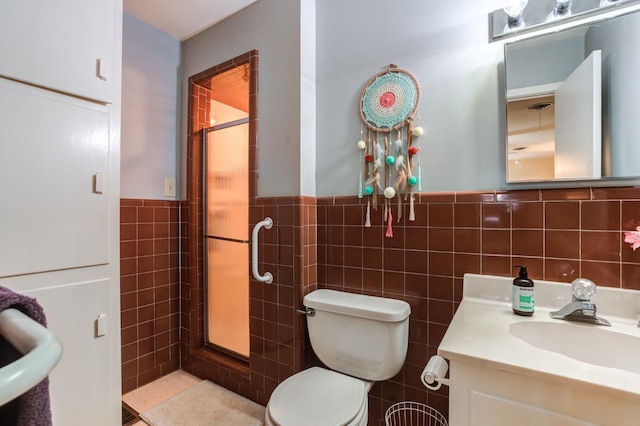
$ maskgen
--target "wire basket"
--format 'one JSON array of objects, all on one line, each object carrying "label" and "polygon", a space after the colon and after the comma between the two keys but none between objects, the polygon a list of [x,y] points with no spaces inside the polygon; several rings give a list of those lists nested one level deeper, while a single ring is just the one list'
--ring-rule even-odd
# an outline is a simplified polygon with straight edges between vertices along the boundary
[{"label": "wire basket", "polygon": [[424,403],[405,401],[394,404],[386,411],[385,418],[385,426],[448,426],[448,422],[444,416],[436,410]]}]

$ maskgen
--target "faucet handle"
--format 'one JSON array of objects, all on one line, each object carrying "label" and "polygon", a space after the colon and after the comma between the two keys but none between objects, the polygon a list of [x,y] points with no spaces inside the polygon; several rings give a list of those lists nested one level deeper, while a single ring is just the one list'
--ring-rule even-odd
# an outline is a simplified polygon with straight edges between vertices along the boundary
[{"label": "faucet handle", "polygon": [[571,283],[573,295],[575,300],[588,301],[596,294],[596,284],[592,281],[585,278],[577,278]]}]

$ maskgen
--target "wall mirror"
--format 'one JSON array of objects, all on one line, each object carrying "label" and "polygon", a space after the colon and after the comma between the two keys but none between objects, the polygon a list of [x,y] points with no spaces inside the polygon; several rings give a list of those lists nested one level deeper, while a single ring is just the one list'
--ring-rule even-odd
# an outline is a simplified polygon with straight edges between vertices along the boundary
[{"label": "wall mirror", "polygon": [[640,177],[640,49],[640,12],[633,12],[596,22],[506,44],[505,51],[507,130],[507,183],[569,180],[567,181]]}]

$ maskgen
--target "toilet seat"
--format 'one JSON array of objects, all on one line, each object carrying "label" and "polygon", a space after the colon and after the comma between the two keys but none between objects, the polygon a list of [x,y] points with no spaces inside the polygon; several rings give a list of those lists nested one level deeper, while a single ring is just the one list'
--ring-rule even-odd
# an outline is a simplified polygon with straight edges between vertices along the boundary
[{"label": "toilet seat", "polygon": [[[366,418],[368,391],[367,382],[329,370],[317,367],[312,367],[288,378],[284,381],[274,390],[267,407],[267,416],[276,424],[282,426],[297,425],[320,426],[339,426],[351,424],[366,424]],[[357,421],[364,416],[364,423]]]}]

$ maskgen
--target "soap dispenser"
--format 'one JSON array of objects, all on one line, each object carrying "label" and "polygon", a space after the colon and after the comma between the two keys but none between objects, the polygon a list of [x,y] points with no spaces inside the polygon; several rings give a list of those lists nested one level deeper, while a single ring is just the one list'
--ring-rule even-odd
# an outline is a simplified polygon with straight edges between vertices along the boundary
[{"label": "soap dispenser", "polygon": [[518,276],[513,280],[512,293],[512,306],[514,314],[525,316],[533,316],[535,304],[534,295],[534,284],[532,280],[528,278],[526,266],[514,266],[514,268],[520,268]]}]

